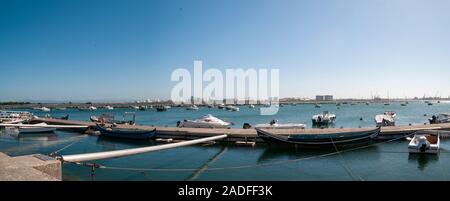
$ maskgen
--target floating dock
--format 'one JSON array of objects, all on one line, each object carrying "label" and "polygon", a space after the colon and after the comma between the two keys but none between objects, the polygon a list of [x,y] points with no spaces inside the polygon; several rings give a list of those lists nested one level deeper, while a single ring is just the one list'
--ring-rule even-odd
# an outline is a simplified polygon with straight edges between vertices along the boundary
[{"label": "floating dock", "polygon": [[[188,128],[166,127],[158,127],[143,125],[130,126],[118,125],[121,127],[132,127],[140,129],[152,130],[156,128],[157,132],[157,138],[161,138],[177,140],[188,140],[221,135],[225,134],[229,136],[221,141],[235,142],[237,141],[244,142],[260,142],[263,140],[258,137],[255,129],[242,129],[238,128],[222,129],[198,128]],[[386,127],[382,127],[378,139],[385,140],[393,139],[413,133],[422,130],[443,130],[450,131],[450,123],[446,123],[442,124],[412,125]],[[36,123],[44,122],[53,125],[75,125],[88,126],[91,130],[95,129],[95,123],[92,122],[82,121],[65,120],[55,119],[39,118],[32,121]],[[349,130],[356,131],[361,128],[327,128],[323,129],[317,128],[312,129],[301,129],[299,133],[315,133],[319,134],[328,132],[351,131]]]}]

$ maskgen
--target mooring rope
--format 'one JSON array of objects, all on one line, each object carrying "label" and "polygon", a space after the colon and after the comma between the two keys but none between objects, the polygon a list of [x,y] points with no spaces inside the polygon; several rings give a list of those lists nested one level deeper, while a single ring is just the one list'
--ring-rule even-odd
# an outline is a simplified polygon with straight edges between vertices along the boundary
[{"label": "mooring rope", "polygon": [[[345,170],[350,177],[352,177],[353,180],[355,180],[355,176],[350,169],[346,164],[344,159],[341,153],[338,154],[341,160],[339,161],[343,161],[341,163],[341,165]],[[337,151],[335,152],[339,152],[339,151],[332,138],[331,136],[330,138],[334,148]],[[362,181],[364,180],[360,177],[357,178],[361,181]]]},{"label": "mooring rope", "polygon": [[62,148],[51,153],[51,155],[55,155],[61,151],[62,151],[81,141],[81,139],[77,141],[75,141],[67,145]]},{"label": "mooring rope", "polygon": [[[253,164],[238,166],[225,167],[209,168],[205,171],[216,171],[225,170],[242,169],[260,167],[277,165],[290,163],[313,159],[330,156],[338,154],[343,153],[349,152],[379,145],[395,141],[406,137],[415,134],[413,133],[396,138],[378,143],[371,144],[364,146],[333,152],[325,154],[318,155],[300,158],[289,160],[278,161],[274,162],[270,162],[257,164]],[[98,167],[101,169],[122,170],[127,171],[142,171],[140,172],[149,171],[155,171],[174,172],[197,171],[199,168],[141,168],[119,167],[99,165]]]}]

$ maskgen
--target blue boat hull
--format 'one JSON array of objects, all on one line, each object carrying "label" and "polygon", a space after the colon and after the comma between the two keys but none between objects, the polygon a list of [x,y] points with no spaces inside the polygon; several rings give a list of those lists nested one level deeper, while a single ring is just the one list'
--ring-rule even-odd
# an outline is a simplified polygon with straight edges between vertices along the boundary
[{"label": "blue boat hull", "polygon": [[101,133],[104,136],[117,138],[136,139],[150,139],[156,136],[156,129],[150,131],[146,130],[129,129],[117,128],[106,128],[97,124],[97,128]]}]

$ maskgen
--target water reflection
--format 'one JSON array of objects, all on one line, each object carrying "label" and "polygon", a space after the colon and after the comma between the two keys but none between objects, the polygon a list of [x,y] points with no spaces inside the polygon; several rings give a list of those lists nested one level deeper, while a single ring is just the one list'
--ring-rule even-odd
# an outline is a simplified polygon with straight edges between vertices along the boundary
[{"label": "water reflection", "polygon": [[202,173],[206,171],[208,168],[210,166],[216,161],[220,159],[220,158],[228,149],[228,147],[226,146],[221,146],[221,149],[214,155],[209,159],[195,172],[190,176],[187,179],[187,181],[193,181],[198,179]]},{"label": "water reflection", "polygon": [[439,159],[439,155],[429,154],[409,154],[408,161],[410,163],[416,163],[417,161],[418,166],[417,166],[419,170],[424,171],[426,167],[433,163],[436,163]]},{"label": "water reflection", "polygon": [[[306,149],[299,147],[293,147],[271,146],[265,146],[262,154],[258,157],[257,162],[262,163],[273,160],[281,160],[283,159],[288,160],[292,160],[304,158],[308,158],[332,156],[339,155],[334,148],[316,149]],[[359,153],[363,152],[366,153],[374,153],[375,155],[371,154],[371,157],[380,155],[379,154],[377,145],[364,143],[364,144],[342,147],[338,148],[341,155]]]},{"label": "water reflection", "polygon": [[153,146],[157,144],[155,141],[151,140],[139,140],[121,139],[102,136],[101,135],[97,137],[97,139],[96,143],[104,148],[112,149],[120,149],[137,147],[152,146]]}]

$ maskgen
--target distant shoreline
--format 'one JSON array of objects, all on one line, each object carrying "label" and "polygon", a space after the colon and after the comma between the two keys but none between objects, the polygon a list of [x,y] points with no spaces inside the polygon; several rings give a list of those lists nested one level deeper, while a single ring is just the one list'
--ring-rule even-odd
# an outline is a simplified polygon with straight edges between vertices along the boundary
[{"label": "distant shoreline", "polygon": [[[161,105],[180,106],[192,105],[190,103],[180,104],[175,104],[170,101],[163,101],[159,102],[124,102],[120,103],[114,102],[102,102],[104,103],[97,102],[75,103],[70,102],[64,103],[45,103],[23,102],[0,102],[0,110],[13,109],[31,109],[39,107],[46,107],[52,109],[62,108],[73,109],[86,108],[90,106],[93,106],[101,108],[108,106],[111,106],[115,108],[127,108],[143,106],[157,106]],[[329,101],[304,100],[294,99],[281,99],[279,103],[282,104],[335,104],[340,103],[347,104],[345,103],[352,104],[379,103],[386,103],[391,102],[391,103],[414,102],[421,102],[428,101],[432,102],[443,101],[450,101],[450,99],[444,99],[380,99],[375,100],[371,99],[340,99]],[[205,106],[208,104],[196,104],[201,106]],[[239,105],[249,105],[247,104],[236,104]]]}]

